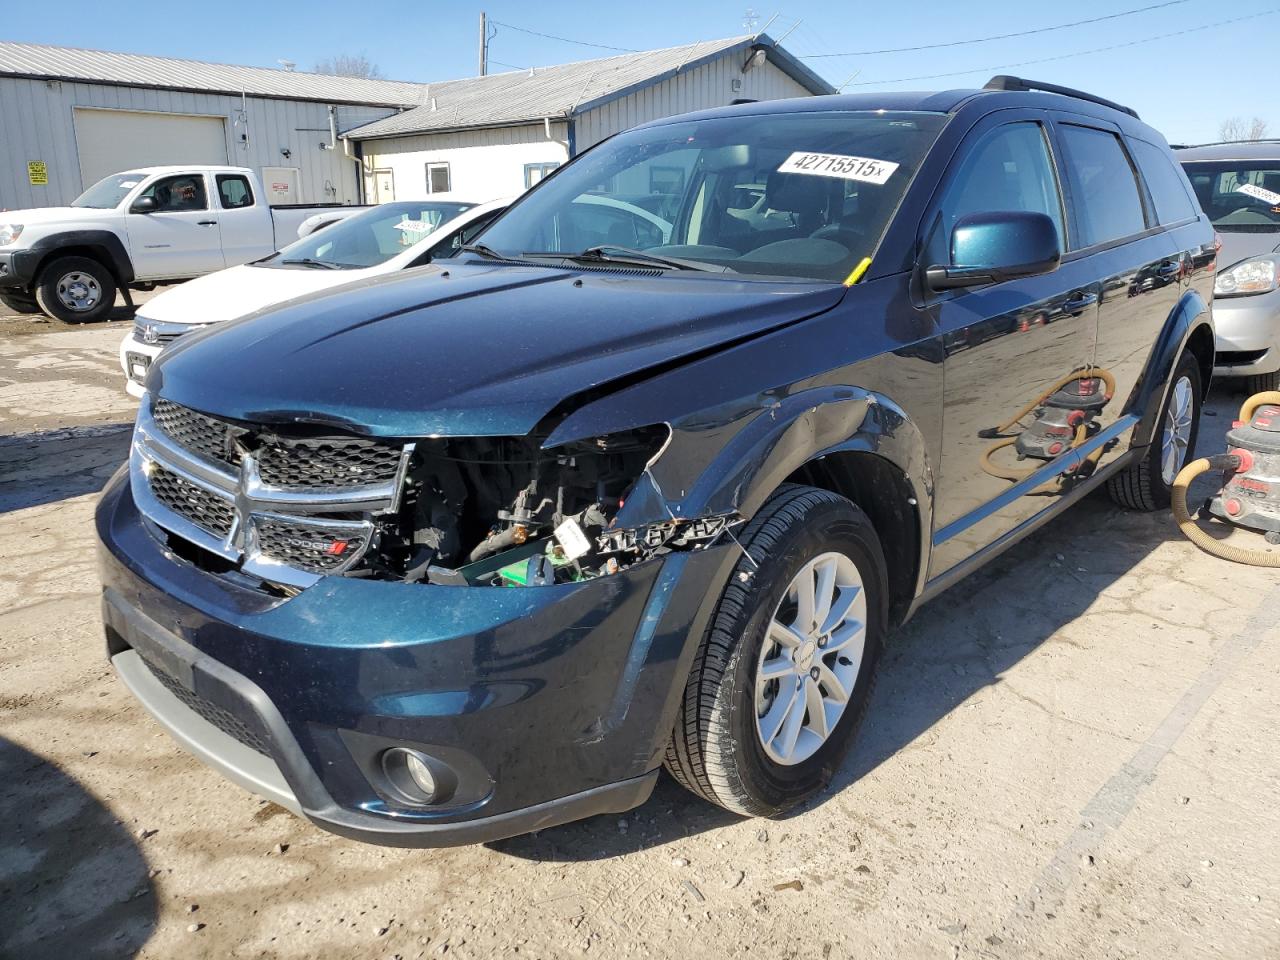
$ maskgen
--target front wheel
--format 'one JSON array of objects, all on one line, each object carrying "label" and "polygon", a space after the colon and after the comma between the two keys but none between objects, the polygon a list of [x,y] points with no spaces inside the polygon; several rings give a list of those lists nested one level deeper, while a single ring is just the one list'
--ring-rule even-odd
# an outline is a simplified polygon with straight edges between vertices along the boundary
[{"label": "front wheel", "polygon": [[1156,426],[1152,442],[1142,458],[1108,480],[1108,493],[1116,503],[1130,509],[1149,512],[1170,507],[1173,480],[1195,452],[1203,396],[1200,369],[1196,358],[1191,352],[1184,352],[1175,368],[1169,391]]},{"label": "front wheel", "polygon": [[788,484],[779,489],[742,533],[741,542],[749,556],[738,561],[697,653],[664,763],[681,785],[732,812],[755,816],[776,816],[826,786],[846,753],[867,707],[887,621],[887,576],[881,547],[868,517],[849,500],[821,489]]},{"label": "front wheel", "polygon": [[115,281],[110,271],[102,264],[88,257],[60,257],[43,268],[36,286],[36,299],[42,311],[49,316],[67,323],[91,322],[105,317],[113,308],[116,292]]}]

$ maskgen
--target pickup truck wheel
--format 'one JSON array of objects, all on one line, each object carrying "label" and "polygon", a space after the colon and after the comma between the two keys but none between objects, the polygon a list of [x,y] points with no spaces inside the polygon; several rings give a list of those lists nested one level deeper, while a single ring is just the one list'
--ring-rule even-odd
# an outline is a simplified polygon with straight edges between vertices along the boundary
[{"label": "pickup truck wheel", "polygon": [[676,780],[694,793],[733,812],[755,816],[776,816],[826,786],[846,753],[868,704],[887,619],[887,574],[879,541],[867,516],[849,500],[821,489],[788,484],[779,489],[739,537],[748,555],[739,560],[719,600],[709,628],[697,652],[664,762]]},{"label": "pickup truck wheel", "polygon": [[1202,401],[1200,368],[1194,355],[1186,351],[1179,360],[1149,448],[1140,459],[1106,481],[1108,492],[1114,502],[1129,509],[1148,512],[1169,508],[1173,481],[1180,470],[1193,456],[1197,440]]},{"label": "pickup truck wheel", "polygon": [[22,314],[31,314],[40,313],[41,309],[34,298],[11,294],[2,294],[0,298],[0,303],[13,313]]},{"label": "pickup truck wheel", "polygon": [[116,284],[109,270],[97,261],[82,257],[63,257],[49,263],[42,271],[36,286],[36,299],[42,311],[53,318],[69,323],[91,322],[105,317],[114,306]]}]

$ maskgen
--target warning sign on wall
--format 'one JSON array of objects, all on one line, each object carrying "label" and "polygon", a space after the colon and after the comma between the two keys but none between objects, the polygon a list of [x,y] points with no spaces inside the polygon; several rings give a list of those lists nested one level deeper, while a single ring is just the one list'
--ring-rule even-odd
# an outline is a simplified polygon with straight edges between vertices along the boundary
[{"label": "warning sign on wall", "polygon": [[34,160],[28,162],[28,174],[30,185],[48,185],[48,179],[47,167],[44,161]]}]

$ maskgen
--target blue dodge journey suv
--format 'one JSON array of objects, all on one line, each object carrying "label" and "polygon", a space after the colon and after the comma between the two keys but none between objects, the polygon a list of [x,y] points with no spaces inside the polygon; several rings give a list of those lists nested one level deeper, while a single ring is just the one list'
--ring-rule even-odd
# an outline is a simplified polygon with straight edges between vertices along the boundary
[{"label": "blue dodge journey suv", "polygon": [[1214,361],[1215,235],[1162,137],[1126,108],[1080,92],[1001,76],[981,90],[823,97],[741,105],[656,121],[609,139],[555,172],[511,207],[453,261],[341,288],[184,338],[150,372],[127,466],[110,481],[97,512],[108,655],[121,679],[181,744],[231,779],[336,833],[377,843],[429,846],[490,840],[644,803],[663,765],[686,788],[738,814],[773,816],[826,786],[861,723],[886,633],[929,599],[1100,485],[1130,508],[1160,509],[1190,448]]}]

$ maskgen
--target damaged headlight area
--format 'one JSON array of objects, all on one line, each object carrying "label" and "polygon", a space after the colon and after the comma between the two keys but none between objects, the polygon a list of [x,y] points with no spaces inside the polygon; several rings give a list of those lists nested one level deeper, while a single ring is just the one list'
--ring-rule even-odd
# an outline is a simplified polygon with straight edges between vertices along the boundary
[{"label": "damaged headlight area", "polygon": [[540,437],[498,438],[437,438],[417,441],[397,516],[380,518],[373,545],[360,568],[347,574],[438,585],[536,586],[578,581],[609,575],[634,563],[671,550],[698,548],[716,540],[737,518],[725,516],[685,521],[670,517],[644,527],[619,528],[617,515],[637,482],[649,482],[645,472],[669,438],[669,428],[662,424],[544,449]]}]

